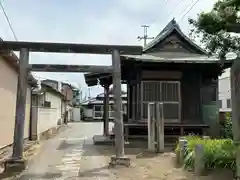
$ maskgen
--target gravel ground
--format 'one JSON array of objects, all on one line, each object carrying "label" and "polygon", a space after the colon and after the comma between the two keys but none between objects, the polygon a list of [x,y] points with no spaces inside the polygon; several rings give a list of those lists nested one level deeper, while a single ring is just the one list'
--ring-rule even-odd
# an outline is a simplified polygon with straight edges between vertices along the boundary
[{"label": "gravel ground", "polygon": [[209,176],[199,177],[194,176],[192,172],[188,172],[176,167],[174,159],[175,157],[172,152],[167,152],[162,154],[148,153],[144,150],[144,146],[137,146],[142,148],[136,148],[132,145],[125,148],[125,153],[131,160],[131,167],[129,168],[124,167],[108,168],[111,156],[114,155],[114,147],[110,146],[94,146],[92,140],[93,135],[102,134],[102,123],[97,123],[74,123],[70,124],[56,136],[43,143],[39,149],[38,154],[32,158],[31,162],[27,170],[21,174],[21,176],[16,179],[23,180],[42,180],[46,179],[73,180],[212,180],[210,179],[219,180],[231,180],[232,178],[228,176],[222,171]]},{"label": "gravel ground", "polygon": [[[132,164],[130,168],[120,168],[110,169],[110,172],[115,175],[116,179],[123,180],[229,180],[233,179],[232,174],[228,172],[222,171],[216,171],[204,176],[199,177],[195,176],[193,172],[186,171],[181,168],[177,167],[175,159],[175,154],[172,152],[167,152],[162,154],[148,153],[142,149],[134,148],[126,148],[125,152],[128,157],[131,158],[131,162]],[[106,162],[109,158],[114,152],[114,149],[109,149],[109,146],[99,146],[97,148],[100,154],[106,158]]]}]

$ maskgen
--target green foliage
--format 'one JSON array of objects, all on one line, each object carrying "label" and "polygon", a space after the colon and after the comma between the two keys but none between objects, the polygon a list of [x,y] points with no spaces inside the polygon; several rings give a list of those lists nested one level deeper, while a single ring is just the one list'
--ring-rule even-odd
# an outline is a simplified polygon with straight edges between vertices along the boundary
[{"label": "green foliage", "polygon": [[[186,138],[188,142],[187,149],[184,159],[184,167],[187,168],[194,168],[195,150],[194,152],[196,144],[200,144],[204,145],[204,155],[205,165],[206,169],[214,169],[225,168],[230,169],[235,172],[236,166],[235,156],[237,147],[234,144],[232,139],[203,139],[197,136],[187,136]],[[180,152],[179,151],[179,144],[176,149],[176,153]]]},{"label": "green foliage", "polygon": [[199,14],[197,20],[189,19],[189,23],[194,26],[194,28],[191,33],[201,38],[201,42],[205,44],[207,51],[208,49],[209,54],[217,53],[222,59],[227,52],[233,52],[238,53],[240,48],[240,39],[238,36],[234,36],[231,32],[240,33],[240,24],[238,15],[240,7],[240,0],[219,0],[214,6],[211,12],[203,12]]},{"label": "green foliage", "polygon": [[226,113],[225,120],[222,122],[221,127],[221,134],[223,138],[226,138],[233,139],[232,124],[231,114],[230,113]]}]

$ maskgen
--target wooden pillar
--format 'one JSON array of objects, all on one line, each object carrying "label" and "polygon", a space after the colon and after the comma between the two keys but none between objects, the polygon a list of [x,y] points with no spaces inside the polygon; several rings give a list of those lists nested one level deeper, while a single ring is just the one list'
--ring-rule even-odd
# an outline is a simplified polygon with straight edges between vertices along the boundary
[{"label": "wooden pillar", "polygon": [[139,67],[137,67],[137,71],[136,84],[136,118],[139,122],[140,118],[140,112],[141,114],[140,109],[141,111],[140,106],[140,96],[141,98],[140,89],[140,72]]},{"label": "wooden pillar", "polygon": [[140,119],[143,120],[144,120],[143,113],[144,110],[143,107],[144,109],[143,104],[143,83],[141,80],[140,89]]},{"label": "wooden pillar", "polygon": [[135,85],[136,84],[132,84],[132,120],[135,121],[136,119],[136,109],[135,105],[136,103],[136,95],[135,88],[136,90]]},{"label": "wooden pillar", "polygon": [[[131,107],[130,104],[131,106],[130,99],[131,101],[130,97],[131,99],[130,95],[131,91],[130,93],[130,85],[128,80],[127,85],[127,121],[129,124],[130,120],[130,112],[131,108],[130,110]],[[129,127],[127,126],[125,126],[124,131],[125,141],[128,141],[129,137],[128,139],[129,135]]]},{"label": "wooden pillar", "polygon": [[220,110],[219,101],[219,85],[218,78],[217,76],[216,83],[216,90],[215,88],[216,94],[216,108],[217,112],[216,115],[216,119],[214,123],[216,124],[214,124],[215,128],[215,136],[216,138],[220,138],[220,131],[219,116],[219,108]]},{"label": "wooden pillar", "polygon": [[127,84],[127,115],[128,121],[129,123],[130,115],[130,86],[128,81]]},{"label": "wooden pillar", "polygon": [[102,87],[104,87],[104,110],[103,119],[103,123],[104,131],[103,129],[104,135],[104,136],[108,136],[109,134],[109,86],[110,85],[106,84]]},{"label": "wooden pillar", "polygon": [[[237,58],[233,63],[230,73],[231,85],[231,96],[232,108],[232,112],[233,138],[236,145],[240,148],[240,60]],[[237,172],[236,173],[237,179],[240,179],[240,152],[238,149],[236,157]]]}]

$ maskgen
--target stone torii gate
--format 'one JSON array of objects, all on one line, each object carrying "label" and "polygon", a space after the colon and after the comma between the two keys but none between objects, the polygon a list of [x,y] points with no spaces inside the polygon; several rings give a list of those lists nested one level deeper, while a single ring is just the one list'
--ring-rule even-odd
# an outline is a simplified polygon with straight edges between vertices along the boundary
[{"label": "stone torii gate", "polygon": [[[11,171],[18,171],[25,168],[25,163],[23,159],[24,128],[25,114],[26,99],[27,77],[29,71],[65,72],[111,72],[113,76],[113,87],[115,106],[115,134],[116,156],[112,157],[110,164],[115,165],[129,164],[129,159],[125,157],[124,150],[123,120],[121,114],[121,109],[122,105],[121,98],[121,73],[120,54],[134,55],[138,55],[142,54],[142,46],[110,45],[79,44],[56,43],[38,42],[30,42],[0,41],[0,48],[2,53],[7,53],[7,55],[11,55],[12,51],[20,51],[18,86],[17,87],[17,94],[16,111],[14,135],[13,152],[11,159],[7,160],[5,164],[5,170],[11,169]],[[97,66],[75,65],[64,65],[42,64],[29,64],[29,52],[37,52],[60,53],[104,54],[112,54],[112,66]]]}]

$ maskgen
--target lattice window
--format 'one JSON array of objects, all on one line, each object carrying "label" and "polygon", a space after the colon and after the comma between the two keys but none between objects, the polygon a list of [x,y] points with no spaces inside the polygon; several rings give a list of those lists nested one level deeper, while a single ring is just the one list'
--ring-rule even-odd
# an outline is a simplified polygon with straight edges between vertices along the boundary
[{"label": "lattice window", "polygon": [[161,103],[159,102],[163,103],[163,107],[164,117],[165,120],[171,122],[175,122],[180,120],[180,82],[176,81],[144,81],[142,85],[143,91],[142,113],[143,120],[148,118],[148,104],[152,102]]}]

